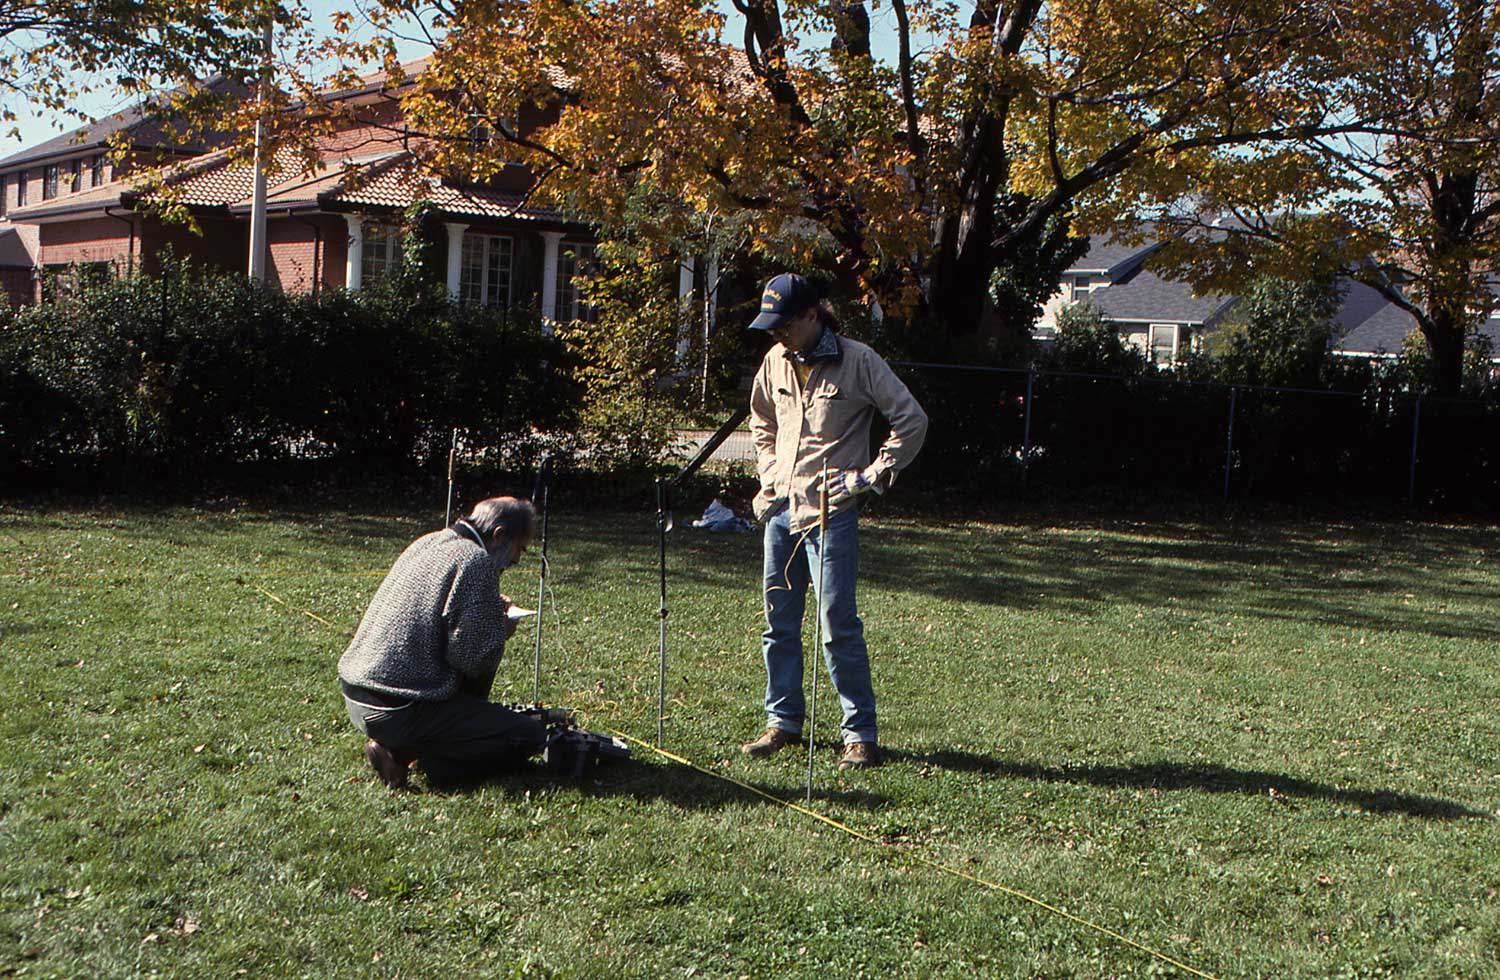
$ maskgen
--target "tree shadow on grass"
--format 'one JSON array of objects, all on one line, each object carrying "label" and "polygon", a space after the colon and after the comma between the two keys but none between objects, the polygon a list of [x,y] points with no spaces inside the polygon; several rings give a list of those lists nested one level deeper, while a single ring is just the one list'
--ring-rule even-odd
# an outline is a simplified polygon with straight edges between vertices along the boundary
[{"label": "tree shadow on grass", "polygon": [[1160,762],[1125,765],[1077,765],[1051,766],[1007,760],[973,753],[945,750],[929,753],[886,750],[889,758],[921,765],[931,765],[954,771],[971,772],[1037,781],[1075,783],[1114,788],[1189,790],[1257,796],[1280,796],[1324,800],[1377,814],[1399,814],[1431,820],[1493,819],[1489,813],[1444,799],[1377,789],[1373,790],[1341,787],[1289,775],[1221,766]]}]

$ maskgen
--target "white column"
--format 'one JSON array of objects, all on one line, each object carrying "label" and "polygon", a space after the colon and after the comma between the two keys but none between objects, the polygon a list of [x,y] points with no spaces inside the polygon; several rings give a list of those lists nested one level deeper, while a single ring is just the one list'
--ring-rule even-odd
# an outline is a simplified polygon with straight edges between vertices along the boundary
[{"label": "white column", "polygon": [[552,325],[557,317],[557,281],[560,245],[565,233],[557,231],[541,231],[544,242],[544,253],[541,296],[541,313],[543,320],[543,332],[549,336],[552,332]]},{"label": "white column", "polygon": [[463,236],[470,224],[457,222],[444,222],[448,235],[448,246],[446,272],[446,284],[450,301],[457,302],[460,296]]},{"label": "white column", "polygon": [[356,214],[344,214],[348,227],[348,244],[346,256],[346,265],[345,288],[350,291],[357,291],[361,289],[362,282],[363,234],[363,216]]},{"label": "white column", "polygon": [[682,260],[679,265],[678,295],[681,317],[676,352],[679,362],[687,356],[691,343],[690,325],[692,320],[692,305],[694,273],[696,266],[696,259],[690,256]]}]

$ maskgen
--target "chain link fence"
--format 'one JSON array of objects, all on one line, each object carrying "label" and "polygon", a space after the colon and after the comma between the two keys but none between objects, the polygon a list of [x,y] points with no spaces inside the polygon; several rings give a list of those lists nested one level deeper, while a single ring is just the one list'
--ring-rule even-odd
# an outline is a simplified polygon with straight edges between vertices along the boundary
[{"label": "chain link fence", "polygon": [[1038,487],[1211,494],[1230,499],[1304,500],[1350,498],[1407,502],[1448,509],[1500,511],[1500,398],[1463,399],[1374,391],[1345,391],[1261,387],[1187,381],[1164,376],[1125,377],[1030,369],[991,368],[917,362],[893,362],[933,419],[927,443],[911,474],[914,479],[990,484],[1000,491]]}]

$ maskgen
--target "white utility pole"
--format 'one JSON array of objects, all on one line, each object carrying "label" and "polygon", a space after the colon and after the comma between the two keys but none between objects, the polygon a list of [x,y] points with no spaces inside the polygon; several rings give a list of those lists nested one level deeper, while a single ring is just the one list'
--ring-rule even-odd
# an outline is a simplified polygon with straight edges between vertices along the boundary
[{"label": "white utility pole", "polygon": [[266,201],[268,161],[264,146],[266,122],[266,110],[272,78],[272,52],[274,25],[274,14],[268,9],[264,38],[264,63],[258,95],[258,114],[256,124],[254,158],[255,175],[252,200],[248,274],[255,282],[263,282],[265,278],[266,254]]}]

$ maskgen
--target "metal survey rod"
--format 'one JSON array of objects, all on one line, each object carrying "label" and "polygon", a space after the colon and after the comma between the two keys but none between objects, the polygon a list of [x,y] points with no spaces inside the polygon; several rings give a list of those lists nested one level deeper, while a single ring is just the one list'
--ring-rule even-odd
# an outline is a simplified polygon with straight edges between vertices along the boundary
[{"label": "metal survey rod", "polygon": [[657,523],[659,547],[659,656],[657,746],[662,747],[664,738],[665,691],[667,653],[666,640],[666,622],[668,614],[666,583],[666,554],[667,534],[670,529],[670,520],[668,502],[668,483],[659,476],[656,481],[657,509]]},{"label": "metal survey rod", "polygon": [[533,703],[540,703],[541,662],[544,607],[548,569],[548,502],[552,460],[550,454],[544,455],[539,465],[536,487],[533,494],[533,503],[540,506],[541,528],[539,583],[537,594],[534,663],[534,678]]},{"label": "metal survey rod", "polygon": [[823,640],[822,611],[824,603],[824,572],[827,546],[826,533],[828,518],[828,465],[825,457],[820,488],[819,525],[818,547],[819,551],[817,587],[815,601],[815,622],[814,655],[812,659],[812,692],[809,706],[807,738],[808,744],[808,761],[806,799],[811,804],[812,796],[814,765],[814,743],[816,728],[816,712],[820,669],[823,656]]},{"label": "metal survey rod", "polygon": [[452,513],[454,497],[456,453],[458,430],[455,426],[452,433],[452,438],[448,460],[447,478],[448,482],[447,495],[447,504],[445,514],[445,528],[452,525]]}]

